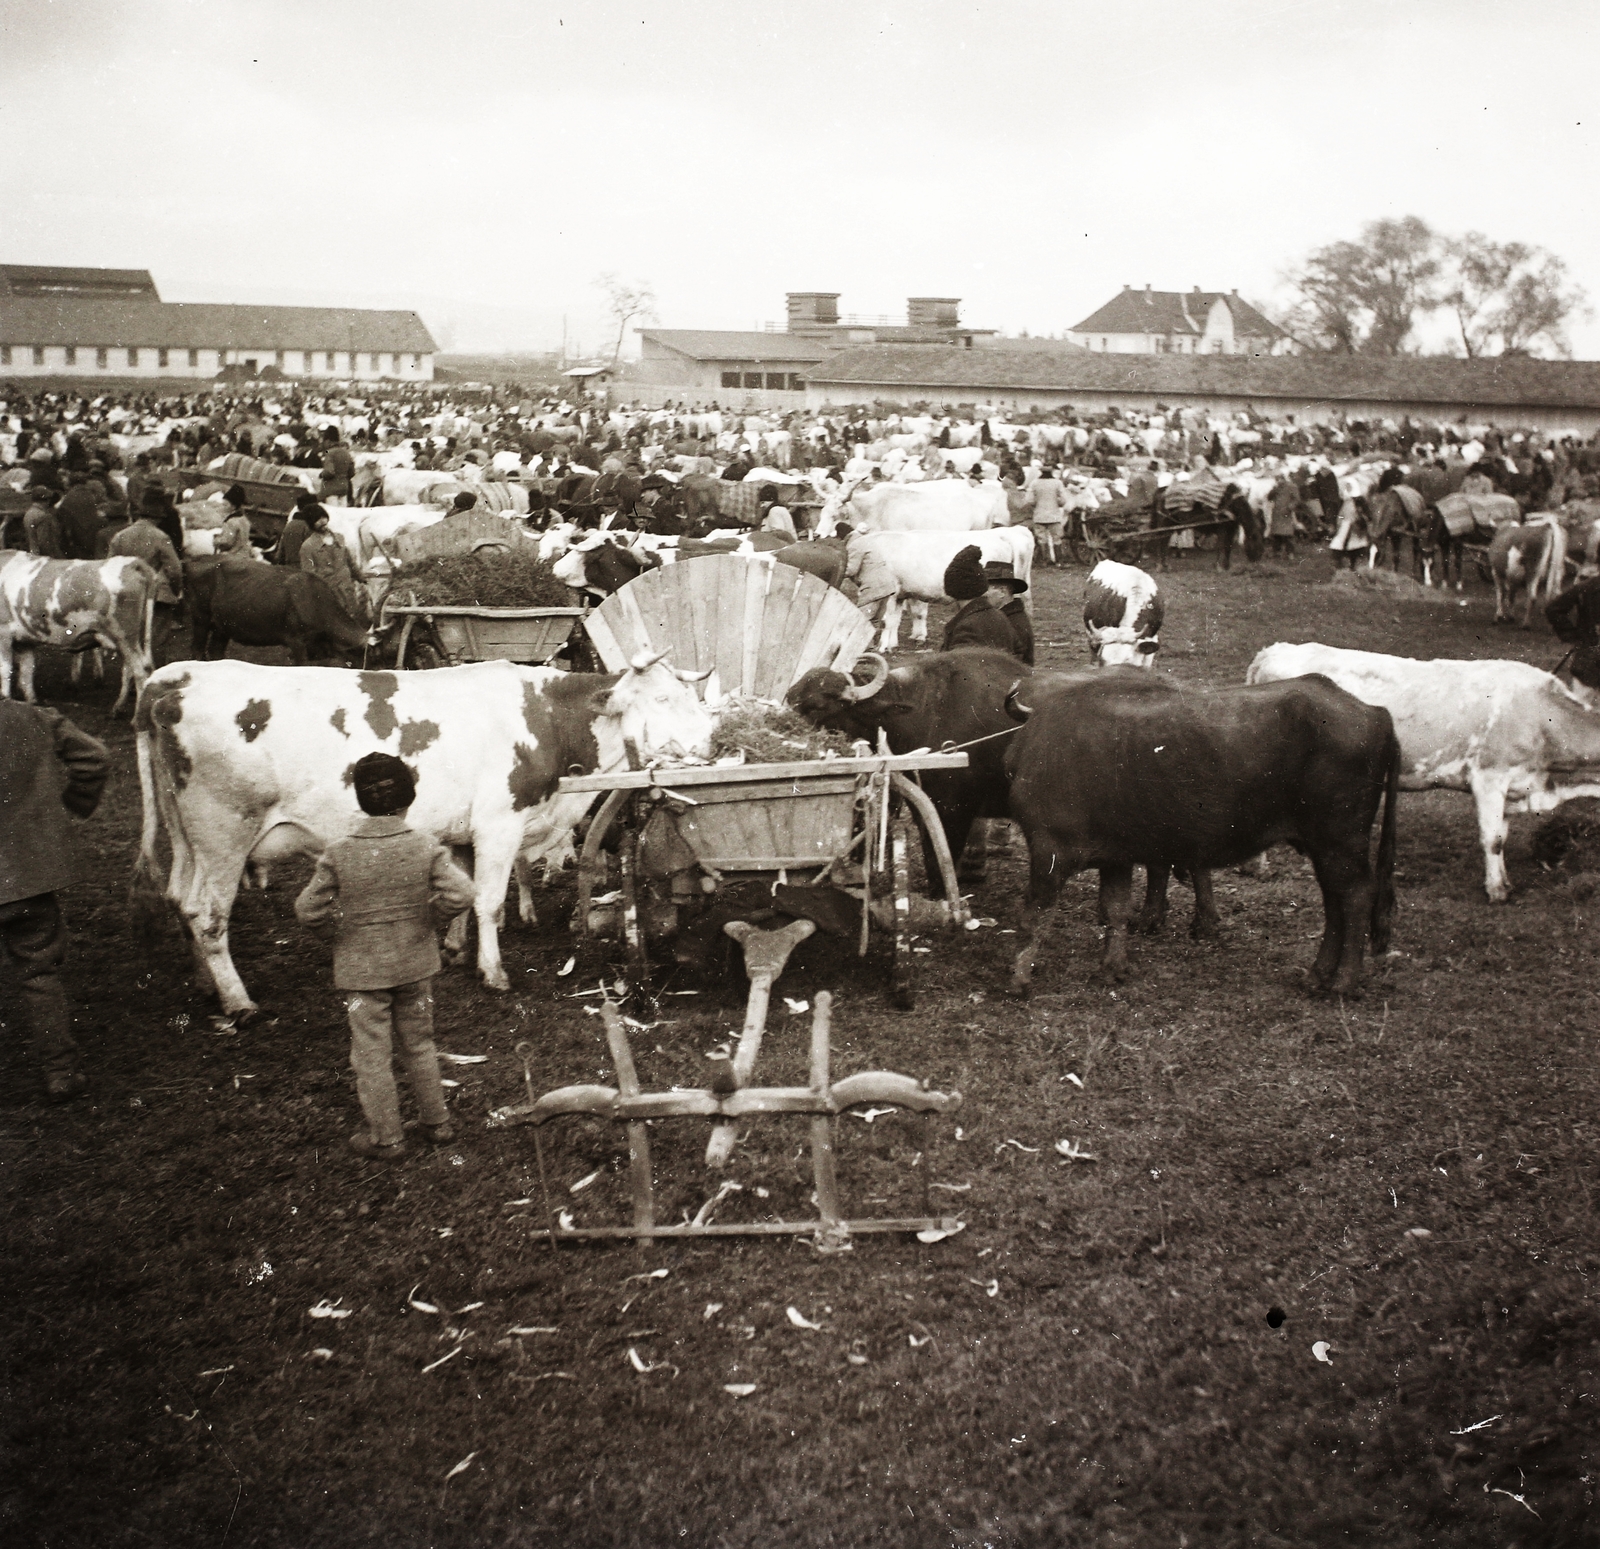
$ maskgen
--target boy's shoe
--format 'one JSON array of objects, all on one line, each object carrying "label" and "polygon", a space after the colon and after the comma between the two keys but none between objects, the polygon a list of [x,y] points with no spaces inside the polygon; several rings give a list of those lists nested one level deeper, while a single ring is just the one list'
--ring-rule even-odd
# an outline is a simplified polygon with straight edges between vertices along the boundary
[{"label": "boy's shoe", "polygon": [[446,1144],[455,1139],[456,1132],[452,1123],[448,1121],[438,1125],[421,1125],[423,1134],[434,1144]]},{"label": "boy's shoe", "polygon": [[53,1103],[62,1103],[68,1101],[86,1089],[88,1083],[87,1078],[83,1073],[71,1070],[55,1070],[47,1073],[45,1079],[45,1092],[48,1100]]},{"label": "boy's shoe", "polygon": [[351,1149],[361,1156],[373,1160],[387,1161],[400,1159],[407,1153],[404,1141],[386,1145],[377,1143],[368,1131],[359,1131],[352,1135],[349,1142]]}]

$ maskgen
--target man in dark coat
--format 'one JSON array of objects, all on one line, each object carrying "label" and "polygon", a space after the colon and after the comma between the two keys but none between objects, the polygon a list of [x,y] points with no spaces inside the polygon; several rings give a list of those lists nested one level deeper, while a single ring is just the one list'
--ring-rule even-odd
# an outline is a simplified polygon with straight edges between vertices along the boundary
[{"label": "man in dark coat", "polygon": [[988,597],[981,551],[975,544],[961,550],[946,569],[942,584],[947,595],[963,604],[945,628],[941,651],[977,646],[1015,652],[1016,638],[1009,622]]},{"label": "man in dark coat", "polygon": [[70,474],[70,487],[60,502],[57,511],[64,557],[76,560],[92,560],[98,557],[100,536],[104,523],[99,505],[85,473]]},{"label": "man in dark coat", "polygon": [[308,491],[302,491],[296,498],[295,509],[282,531],[274,553],[274,563],[298,569],[300,565],[300,552],[302,546],[311,533],[314,516],[322,509],[315,495]]},{"label": "man in dark coat", "polygon": [[990,562],[984,566],[987,597],[1006,619],[1014,635],[1013,653],[1031,667],[1034,663],[1034,636],[1031,621],[1020,595],[1027,590],[1027,582],[1016,577],[1013,565],[1003,562]]},{"label": "man in dark coat", "polygon": [[54,710],[0,699],[0,950],[20,976],[22,995],[31,1026],[33,1058],[43,1071],[46,1095],[52,1101],[66,1101],[85,1088],[86,1079],[75,1067],[76,1044],[71,1032],[72,1014],[59,974],[65,955],[66,935],[57,893],[78,879],[71,836],[62,808],[85,819],[95,810],[110,767],[107,749]]}]

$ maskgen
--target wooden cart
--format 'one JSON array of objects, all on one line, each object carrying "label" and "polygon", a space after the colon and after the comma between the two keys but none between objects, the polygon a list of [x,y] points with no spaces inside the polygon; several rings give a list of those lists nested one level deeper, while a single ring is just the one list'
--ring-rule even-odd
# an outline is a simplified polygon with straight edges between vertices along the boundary
[{"label": "wooden cart", "polygon": [[[651,944],[673,934],[710,906],[723,885],[756,879],[798,888],[844,884],[860,898],[858,952],[866,954],[874,896],[892,903],[894,1001],[906,1010],[914,1003],[911,981],[910,829],[920,824],[939,873],[949,927],[961,927],[965,919],[953,862],[937,810],[912,777],[920,771],[966,768],[965,752],[809,760],[780,764],[713,765],[613,771],[561,779],[560,793],[607,793],[584,841],[579,863],[577,927],[588,935],[620,933],[637,981],[649,980]],[[615,901],[597,908],[594,900],[603,891]],[[615,836],[615,861],[607,851]]]},{"label": "wooden cart", "polygon": [[385,603],[384,618],[403,618],[396,659],[396,667],[426,669],[494,659],[539,665],[545,664],[563,648],[584,611],[580,608],[496,608]]}]

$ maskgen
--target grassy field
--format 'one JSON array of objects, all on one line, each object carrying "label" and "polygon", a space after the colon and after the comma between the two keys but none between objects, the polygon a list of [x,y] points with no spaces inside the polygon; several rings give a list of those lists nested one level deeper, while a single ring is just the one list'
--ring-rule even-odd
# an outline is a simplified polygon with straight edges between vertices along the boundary
[{"label": "grassy field", "polygon": [[[173,933],[147,956],[129,939],[122,897],[136,842],[138,800],[127,724],[108,721],[109,694],[86,690],[68,712],[114,747],[118,772],[88,836],[88,879],[68,897],[90,1098],[57,1110],[36,1101],[10,980],[2,980],[6,1451],[0,1529],[8,1546],[633,1545],[1176,1546],[1569,1546],[1593,1541],[1600,1346],[1593,897],[1600,856],[1579,844],[1554,866],[1533,858],[1531,820],[1512,821],[1513,903],[1486,905],[1471,801],[1446,792],[1402,797],[1396,943],[1357,1004],[1315,1002],[1301,988],[1321,923],[1316,885],[1296,855],[1274,851],[1268,875],[1219,875],[1224,942],[1191,944],[1183,893],[1167,936],[1134,942],[1132,979],[1116,992],[1094,984],[1093,878],[1070,884],[1026,1006],[1002,998],[1025,867],[1021,852],[999,860],[977,902],[994,926],[928,941],[916,1012],[889,1009],[882,960],[808,942],[778,987],[796,999],[835,991],[835,1070],[896,1069],[966,1095],[925,1144],[906,1119],[839,1120],[840,1177],[852,1210],[878,1215],[913,1208],[923,1176],[966,1230],[937,1244],[867,1237],[839,1256],[782,1238],[553,1250],[537,1238],[539,1193],[531,1131],[485,1129],[483,1114],[522,1093],[515,1041],[532,1038],[537,1089],[606,1078],[610,1066],[585,971],[563,978],[571,882],[541,897],[542,927],[504,937],[516,995],[496,998],[460,972],[439,980],[440,1047],[488,1061],[452,1067],[460,1140],[386,1169],[347,1150],[358,1116],[326,954],[293,923],[293,876],[236,908],[232,950],[266,1016],[240,1035],[215,1030]],[[1162,670],[1195,685],[1238,682],[1256,649],[1282,638],[1408,654],[1556,660],[1553,638],[1493,629],[1486,589],[1430,600],[1330,582],[1324,559],[1216,573],[1194,556],[1169,576]],[[706,1053],[740,1025],[742,985],[676,997],[635,1044],[646,1088],[703,1084]],[[544,1141],[550,1182],[581,1223],[626,1220],[625,1145],[609,1124],[555,1126]],[[721,1219],[810,1212],[804,1121],[767,1121],[739,1147]],[[696,1211],[717,1187],[698,1163],[702,1125],[656,1124],[662,1217]],[[1081,570],[1037,577],[1040,665],[1081,665]],[[760,1079],[803,1079],[805,1024],[776,1000]]]}]

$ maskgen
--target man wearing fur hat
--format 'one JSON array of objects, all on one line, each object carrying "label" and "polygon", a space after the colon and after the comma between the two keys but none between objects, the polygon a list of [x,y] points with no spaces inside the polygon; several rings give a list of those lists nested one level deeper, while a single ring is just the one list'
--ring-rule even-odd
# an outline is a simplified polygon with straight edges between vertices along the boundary
[{"label": "man wearing fur hat", "polygon": [[1007,619],[995,606],[988,595],[989,582],[985,574],[981,551],[975,544],[959,551],[946,570],[942,584],[946,595],[963,604],[945,628],[941,651],[948,651],[968,647],[985,647],[1015,653],[1016,637]]},{"label": "man wearing fur hat", "polygon": [[434,1042],[432,980],[441,967],[436,931],[472,904],[473,884],[434,837],[408,828],[404,819],[416,793],[411,769],[393,755],[372,752],[356,762],[352,776],[356,798],[364,817],[349,836],[330,845],[294,906],[299,920],[320,934],[334,934],[334,986],[345,994],[351,1034],[351,1063],[367,1128],[352,1135],[349,1144],[363,1158],[396,1160],[406,1152],[393,1067],[395,1037],[417,1104],[424,1134],[437,1144],[455,1138],[441,1088]]}]

